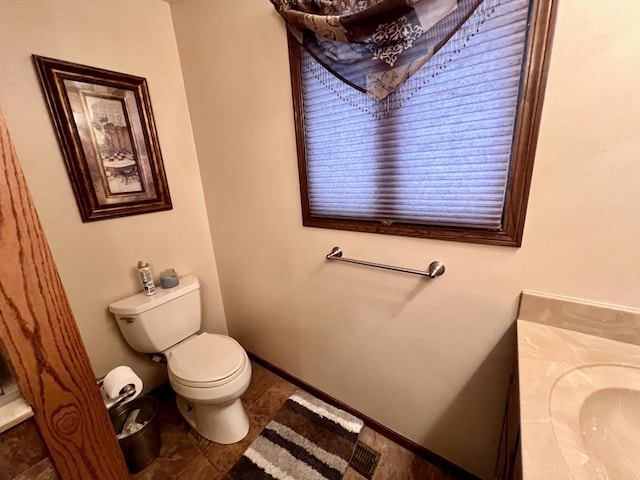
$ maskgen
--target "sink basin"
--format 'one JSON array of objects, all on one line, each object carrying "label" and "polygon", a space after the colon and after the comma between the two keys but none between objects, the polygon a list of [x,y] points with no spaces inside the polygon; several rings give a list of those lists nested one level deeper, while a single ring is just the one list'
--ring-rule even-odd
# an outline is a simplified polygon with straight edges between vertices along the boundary
[{"label": "sink basin", "polygon": [[550,392],[549,405],[552,430],[567,469],[575,480],[597,480],[640,479],[640,402],[640,367],[618,364],[594,364],[578,367],[562,375],[554,384]]}]

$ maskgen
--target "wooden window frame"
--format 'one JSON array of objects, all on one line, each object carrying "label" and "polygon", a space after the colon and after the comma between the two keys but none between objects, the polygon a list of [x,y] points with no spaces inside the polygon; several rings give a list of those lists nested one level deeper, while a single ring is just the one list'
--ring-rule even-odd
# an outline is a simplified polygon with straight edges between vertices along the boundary
[{"label": "wooden window frame", "polygon": [[307,179],[303,92],[301,82],[301,68],[300,43],[288,32],[288,41],[299,174],[303,223],[304,226],[363,232],[517,247],[521,246],[534,161],[550,57],[558,0],[532,0],[529,27],[521,80],[508,181],[503,213],[502,228],[494,230],[446,225],[424,225],[398,222],[391,225],[385,225],[375,221],[315,217],[311,215]]}]

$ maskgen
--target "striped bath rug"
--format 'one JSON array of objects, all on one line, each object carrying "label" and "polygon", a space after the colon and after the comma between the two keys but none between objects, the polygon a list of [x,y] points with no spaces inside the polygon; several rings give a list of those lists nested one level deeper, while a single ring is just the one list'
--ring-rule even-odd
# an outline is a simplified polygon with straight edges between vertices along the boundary
[{"label": "striped bath rug", "polygon": [[306,392],[296,391],[286,402],[257,438],[250,445],[236,465],[228,473],[225,480],[338,480],[342,478],[354,451],[358,436],[363,426],[363,422],[350,414],[319,400]]}]

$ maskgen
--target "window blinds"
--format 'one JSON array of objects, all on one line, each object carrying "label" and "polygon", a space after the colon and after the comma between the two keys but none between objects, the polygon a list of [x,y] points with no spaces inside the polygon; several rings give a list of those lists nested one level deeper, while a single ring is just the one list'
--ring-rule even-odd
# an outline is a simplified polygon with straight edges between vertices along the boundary
[{"label": "window blinds", "polygon": [[458,225],[489,229],[500,229],[509,169],[529,11],[528,0],[485,0],[479,9],[436,55],[416,73],[412,79],[384,100],[377,102],[331,76],[307,53],[301,48],[302,91],[304,115],[308,202],[310,217],[374,220],[387,224],[395,223]]}]

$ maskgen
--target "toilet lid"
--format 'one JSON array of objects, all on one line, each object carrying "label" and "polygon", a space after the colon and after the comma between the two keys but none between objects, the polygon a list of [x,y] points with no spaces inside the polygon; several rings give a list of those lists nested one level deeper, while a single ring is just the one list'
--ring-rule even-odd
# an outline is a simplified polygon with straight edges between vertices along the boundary
[{"label": "toilet lid", "polygon": [[170,351],[167,360],[169,371],[178,381],[189,385],[208,384],[215,383],[233,376],[243,365],[245,361],[245,352],[238,342],[232,338],[224,335],[204,333],[185,341]]}]

